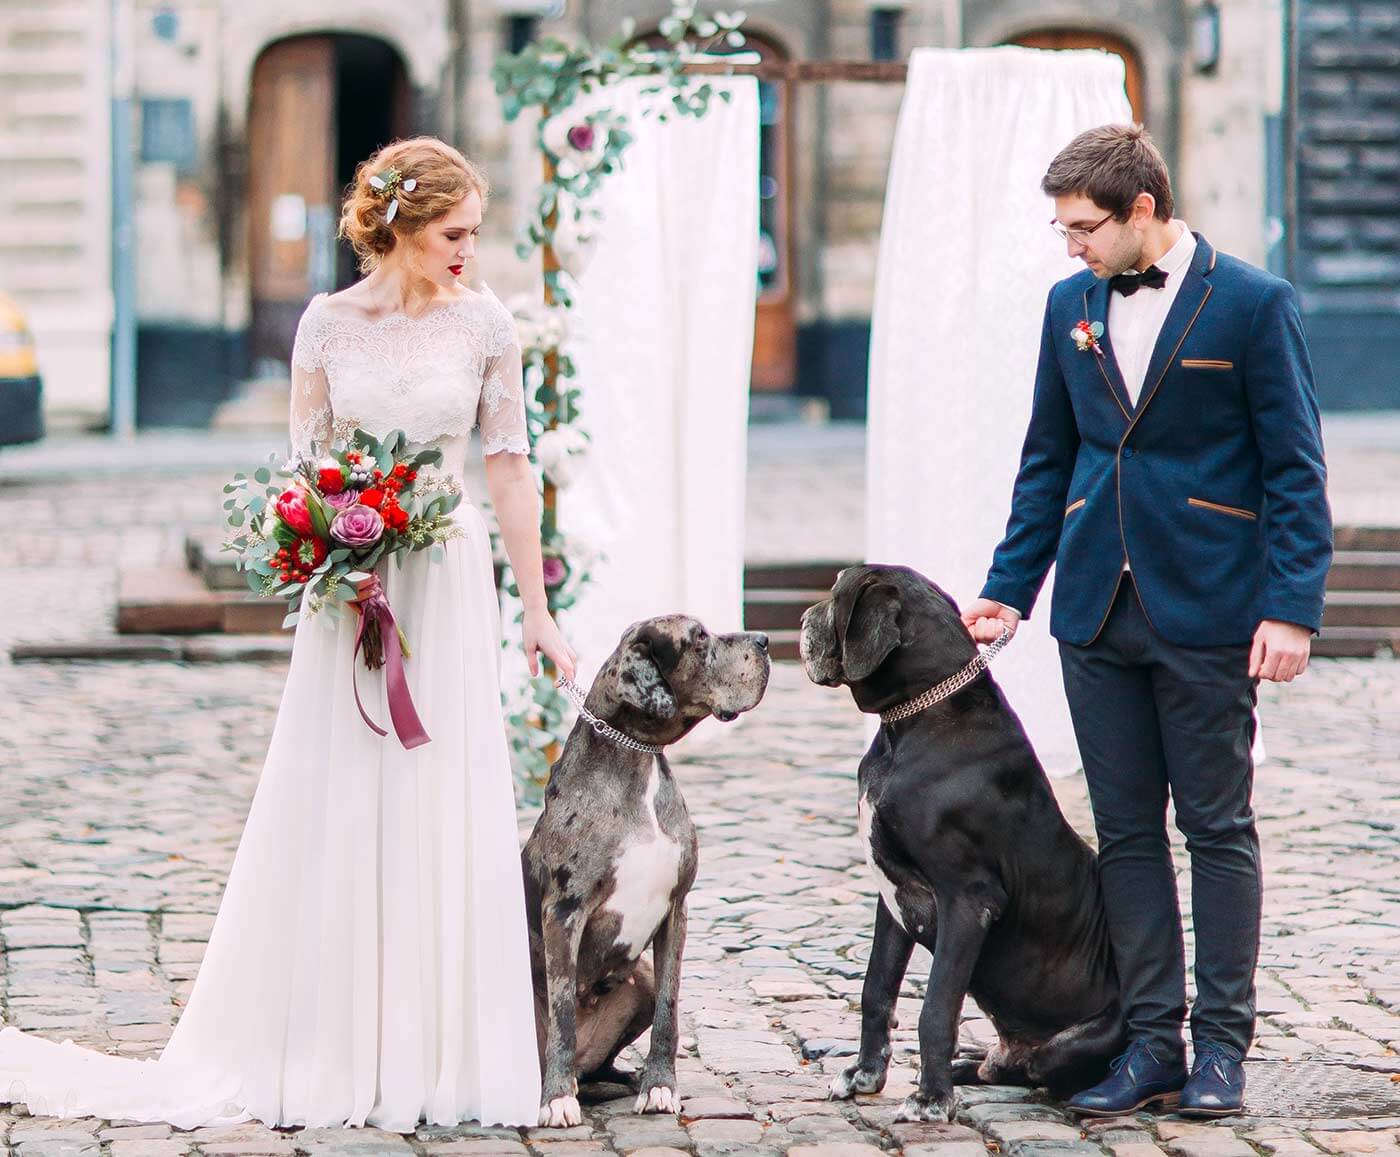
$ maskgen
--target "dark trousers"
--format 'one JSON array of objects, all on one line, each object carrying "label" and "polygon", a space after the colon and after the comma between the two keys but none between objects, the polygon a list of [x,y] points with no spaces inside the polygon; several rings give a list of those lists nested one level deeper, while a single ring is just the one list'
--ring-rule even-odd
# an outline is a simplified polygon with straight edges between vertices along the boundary
[{"label": "dark trousers", "polygon": [[1060,647],[1067,696],[1088,785],[1098,838],[1101,878],[1129,1033],[1180,1055],[1186,1007],[1183,932],[1165,818],[1169,794],[1190,855],[1197,996],[1191,1014],[1192,1039],[1229,1044],[1245,1054],[1253,1037],[1262,886],[1258,840],[1250,801],[1256,684],[1248,675],[1248,645],[1191,649],[1163,641],[1151,628],[1129,575],[1125,575],[1103,630],[1093,644]]}]

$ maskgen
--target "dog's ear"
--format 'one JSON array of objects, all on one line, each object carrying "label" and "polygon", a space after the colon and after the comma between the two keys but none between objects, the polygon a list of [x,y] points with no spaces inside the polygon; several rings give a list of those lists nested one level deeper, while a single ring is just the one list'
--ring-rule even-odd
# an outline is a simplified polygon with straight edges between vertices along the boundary
[{"label": "dog's ear", "polygon": [[877,582],[864,587],[858,592],[849,614],[841,644],[842,668],[848,682],[859,682],[872,675],[901,642],[898,620],[900,599],[898,590],[892,584]]},{"label": "dog's ear", "polygon": [[670,720],[678,711],[677,699],[663,673],[674,668],[679,659],[679,652],[675,641],[653,626],[649,625],[640,629],[624,650],[618,670],[619,697],[622,701],[650,718],[660,721]]}]

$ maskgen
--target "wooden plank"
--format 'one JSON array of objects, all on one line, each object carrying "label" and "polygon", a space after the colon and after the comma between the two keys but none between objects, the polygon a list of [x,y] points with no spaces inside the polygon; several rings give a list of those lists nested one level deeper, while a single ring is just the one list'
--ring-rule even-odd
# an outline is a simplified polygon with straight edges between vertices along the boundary
[{"label": "wooden plank", "polygon": [[902,62],[847,60],[782,60],[775,59],[754,63],[728,63],[721,61],[699,61],[688,64],[684,70],[690,75],[753,75],[767,81],[797,83],[867,83],[902,84],[907,82],[908,65]]}]

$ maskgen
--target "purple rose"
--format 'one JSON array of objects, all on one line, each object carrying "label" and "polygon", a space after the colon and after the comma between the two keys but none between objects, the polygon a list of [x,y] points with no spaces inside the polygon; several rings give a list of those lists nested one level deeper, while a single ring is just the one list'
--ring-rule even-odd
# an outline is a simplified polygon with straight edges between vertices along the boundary
[{"label": "purple rose", "polygon": [[359,500],[359,490],[347,489],[334,494],[323,494],[322,496],[326,503],[338,510],[345,510],[357,504]]},{"label": "purple rose", "polygon": [[594,127],[586,122],[573,127],[568,131],[566,139],[571,147],[580,152],[589,152],[595,147],[596,133]]},{"label": "purple rose", "polygon": [[556,557],[546,557],[543,561],[542,571],[544,581],[547,587],[553,588],[558,586],[566,579],[568,572],[566,564],[560,559]]},{"label": "purple rose", "polygon": [[379,512],[367,506],[355,505],[339,512],[329,527],[331,537],[343,545],[352,548],[368,547],[379,541],[384,531],[384,522]]}]

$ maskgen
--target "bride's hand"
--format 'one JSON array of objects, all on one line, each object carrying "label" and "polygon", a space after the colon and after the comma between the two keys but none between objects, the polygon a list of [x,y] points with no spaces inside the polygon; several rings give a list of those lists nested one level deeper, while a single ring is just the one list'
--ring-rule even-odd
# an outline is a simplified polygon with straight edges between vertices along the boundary
[{"label": "bride's hand", "polygon": [[523,641],[531,676],[537,675],[539,670],[538,654],[542,653],[553,663],[558,673],[570,679],[574,678],[577,655],[564,639],[555,622],[545,609],[526,610],[523,625]]}]

